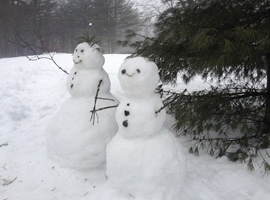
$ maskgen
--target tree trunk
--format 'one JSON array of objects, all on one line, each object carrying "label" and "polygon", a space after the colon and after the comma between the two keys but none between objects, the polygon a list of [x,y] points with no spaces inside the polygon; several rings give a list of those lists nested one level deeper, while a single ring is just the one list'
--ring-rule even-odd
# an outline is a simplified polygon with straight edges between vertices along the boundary
[{"label": "tree trunk", "polygon": [[262,147],[265,148],[269,148],[270,142],[270,52],[263,57],[263,61],[265,65],[267,78],[267,93],[265,99],[266,106],[265,107],[265,112],[263,128],[263,136],[264,141],[262,143]]}]

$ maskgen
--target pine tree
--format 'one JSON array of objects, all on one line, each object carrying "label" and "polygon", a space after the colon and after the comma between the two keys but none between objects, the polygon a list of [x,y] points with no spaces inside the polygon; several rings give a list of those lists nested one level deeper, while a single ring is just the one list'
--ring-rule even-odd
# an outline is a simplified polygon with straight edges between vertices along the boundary
[{"label": "pine tree", "polygon": [[92,8],[92,17],[91,22],[93,23],[92,28],[92,34],[96,36],[102,43],[104,50],[108,53],[114,53],[117,47],[116,44],[118,40],[123,39],[128,29],[138,30],[139,28],[138,26],[140,22],[139,15],[137,11],[133,6],[131,2],[127,0],[97,0],[92,3],[93,7]]},{"label": "pine tree", "polygon": [[[248,162],[248,166],[252,169],[252,158],[258,154],[262,155],[265,149],[270,148],[270,24],[270,2],[263,0],[223,0],[186,1],[181,0],[177,6],[166,10],[160,16],[156,24],[157,35],[152,38],[146,38],[143,42],[129,43],[136,48],[136,52],[133,56],[141,55],[147,57],[158,64],[162,81],[174,84],[180,75],[187,83],[198,74],[207,80],[212,79],[217,80],[221,84],[213,85],[210,89],[194,92],[190,92],[186,90],[181,93],[168,92],[163,94],[171,94],[166,101],[171,102],[170,108],[176,119],[175,128],[181,133],[191,135],[193,145],[189,151],[198,153],[200,148],[206,144],[211,155],[221,156],[226,155],[233,161],[239,160]],[[264,158],[265,169],[270,169],[266,159]],[[270,158],[266,151],[265,157]]]}]

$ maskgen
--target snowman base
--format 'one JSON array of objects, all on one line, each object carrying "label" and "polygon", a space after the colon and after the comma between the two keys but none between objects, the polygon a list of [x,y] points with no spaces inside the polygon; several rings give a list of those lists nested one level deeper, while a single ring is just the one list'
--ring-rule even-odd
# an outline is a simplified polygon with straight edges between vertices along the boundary
[{"label": "snowman base", "polygon": [[[94,103],[94,98],[74,98],[72,97],[67,99],[51,121],[46,131],[47,147],[49,157],[58,162],[63,167],[74,168],[79,169],[94,168],[105,165],[105,153],[106,146],[117,130],[117,124],[111,122],[114,116],[114,112],[98,112],[98,117],[103,120],[97,121],[94,124],[90,121],[91,115],[90,111]],[[107,105],[103,104],[101,107],[102,107]]]},{"label": "snowman base", "polygon": [[140,138],[127,139],[118,132],[107,147],[107,169],[108,183],[114,188],[120,191],[123,191],[130,194],[137,199],[170,200],[176,200],[179,196],[180,191],[184,178],[186,169],[185,162],[185,157],[176,139],[171,132],[164,128],[159,131],[159,132],[152,136]]}]

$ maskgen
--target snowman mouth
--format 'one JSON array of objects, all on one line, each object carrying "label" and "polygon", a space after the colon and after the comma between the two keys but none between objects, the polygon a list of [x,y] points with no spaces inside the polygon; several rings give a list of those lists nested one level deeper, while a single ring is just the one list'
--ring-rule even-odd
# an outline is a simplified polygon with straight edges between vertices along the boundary
[{"label": "snowman mouth", "polygon": [[77,63],[74,59],[73,62],[76,64],[78,64],[82,62],[82,60],[79,60]]},{"label": "snowman mouth", "polygon": [[135,74],[134,73],[130,75],[127,73],[125,74],[129,77],[131,77]]}]

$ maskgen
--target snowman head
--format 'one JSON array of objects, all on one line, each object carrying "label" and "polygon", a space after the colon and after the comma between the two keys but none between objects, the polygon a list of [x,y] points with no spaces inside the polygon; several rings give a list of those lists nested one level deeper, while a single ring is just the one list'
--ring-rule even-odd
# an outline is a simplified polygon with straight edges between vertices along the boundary
[{"label": "snowman head", "polygon": [[134,58],[128,59],[121,65],[118,73],[118,77],[122,88],[126,95],[136,97],[145,96],[143,95],[153,94],[157,85],[159,81],[158,69],[157,65],[153,62],[149,61],[145,58],[141,57],[136,57]]},{"label": "snowman head", "polygon": [[91,45],[89,43],[85,42],[81,43],[75,48],[73,56],[73,61],[76,66],[80,68],[101,68],[103,65],[105,61],[103,54],[100,52],[100,48],[99,45],[95,44]]}]

